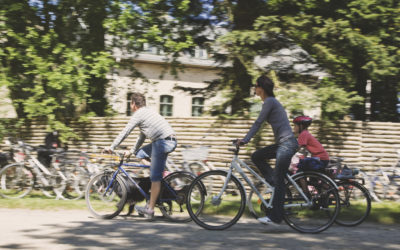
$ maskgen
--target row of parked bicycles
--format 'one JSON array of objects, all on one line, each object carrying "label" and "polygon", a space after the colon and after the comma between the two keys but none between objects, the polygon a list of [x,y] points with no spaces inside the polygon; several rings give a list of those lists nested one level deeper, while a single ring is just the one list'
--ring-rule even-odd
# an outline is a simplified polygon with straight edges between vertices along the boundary
[{"label": "row of parked bicycles", "polygon": [[[33,152],[39,149],[20,142],[12,145],[15,151],[15,162],[2,168],[0,172],[0,195],[9,198],[20,198],[26,195],[35,187],[41,190],[47,196],[59,199],[78,199],[85,196],[88,209],[97,218],[110,219],[120,214],[127,208],[127,214],[131,214],[135,205],[146,202],[149,198],[150,182],[149,177],[144,177],[140,172],[150,167],[146,164],[126,162],[121,153],[111,156],[116,162],[92,162],[92,155],[82,151],[69,151],[55,150],[51,165],[47,167],[35,158]],[[193,148],[189,147],[182,151],[184,162],[174,162],[173,157],[169,159],[157,205],[162,216],[174,221],[183,222],[192,220],[202,227],[211,230],[221,230],[229,228],[239,220],[247,207],[250,214],[256,218],[268,215],[273,207],[274,187],[258,174],[254,167],[239,157],[240,146],[234,146],[231,150],[233,154],[232,162],[225,168],[216,168],[210,163],[202,160],[207,159],[208,147]],[[370,214],[372,197],[358,169],[351,169],[344,165],[341,158],[335,158],[324,172],[304,171],[286,175],[286,189],[284,209],[284,221],[291,227],[300,232],[307,233],[318,233],[324,231],[334,223],[345,226],[356,226],[363,222]],[[76,158],[67,157],[66,154],[76,154]]]},{"label": "row of parked bicycles", "polygon": [[[43,146],[36,146],[30,145],[21,140],[5,140],[6,144],[9,149],[9,153],[3,154],[4,158],[4,163],[0,171],[0,197],[15,199],[23,198],[34,190],[40,190],[46,197],[65,200],[76,200],[84,197],[86,185],[92,176],[105,169],[111,169],[118,164],[118,157],[114,155],[101,154],[97,146],[89,144],[87,149],[79,150],[67,150],[63,148],[54,148],[50,149]],[[175,160],[171,157],[168,159],[166,173],[175,172],[181,170],[197,174],[207,171],[214,167],[211,163],[204,161],[207,157],[208,153],[208,147],[204,147],[194,150],[187,145],[182,152],[182,160]],[[135,177],[145,175],[146,168],[142,168],[143,171],[130,171],[130,174]],[[39,157],[41,152],[45,152],[45,155],[49,155],[51,160],[48,164]],[[140,166],[140,164],[130,163],[129,168]]]}]

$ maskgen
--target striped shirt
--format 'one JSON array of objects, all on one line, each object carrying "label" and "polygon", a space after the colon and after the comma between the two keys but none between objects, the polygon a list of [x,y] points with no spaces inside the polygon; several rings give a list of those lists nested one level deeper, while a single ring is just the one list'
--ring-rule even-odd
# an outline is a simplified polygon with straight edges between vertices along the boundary
[{"label": "striped shirt", "polygon": [[130,120],[124,129],[120,133],[116,138],[111,145],[111,149],[114,150],[131,132],[134,128],[138,126],[140,130],[140,134],[138,139],[134,148],[130,149],[133,154],[138,150],[143,143],[146,138],[148,138],[153,142],[157,140],[162,139],[175,134],[175,132],[166,120],[159,114],[153,110],[146,107],[142,107],[135,111]]}]

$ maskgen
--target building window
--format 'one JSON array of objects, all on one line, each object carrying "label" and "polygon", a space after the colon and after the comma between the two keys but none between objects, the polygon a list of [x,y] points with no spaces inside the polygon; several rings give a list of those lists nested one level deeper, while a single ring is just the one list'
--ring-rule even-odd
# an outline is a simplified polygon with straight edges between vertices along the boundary
[{"label": "building window", "polygon": [[208,54],[206,49],[201,48],[197,46],[196,45],[195,52],[195,56],[193,57],[201,59],[206,59],[208,58]]},{"label": "building window", "polygon": [[131,99],[132,93],[128,93],[127,96],[127,103],[126,114],[127,116],[131,116],[132,113],[131,108]]},{"label": "building window", "polygon": [[156,55],[160,55],[163,54],[163,50],[160,49],[154,46],[147,43],[144,43],[143,46],[143,52]]},{"label": "building window", "polygon": [[163,116],[172,116],[173,114],[173,96],[166,95],[162,95],[161,97],[160,95],[160,114]]},{"label": "building window", "polygon": [[194,97],[192,100],[192,116],[201,116],[203,114],[204,102],[204,98],[200,97]]}]

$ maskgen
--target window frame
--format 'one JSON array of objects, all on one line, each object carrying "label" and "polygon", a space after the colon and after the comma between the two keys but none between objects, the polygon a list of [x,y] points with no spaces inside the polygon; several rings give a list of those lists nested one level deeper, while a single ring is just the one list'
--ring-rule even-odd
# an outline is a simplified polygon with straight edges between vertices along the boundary
[{"label": "window frame", "polygon": [[[204,112],[204,106],[205,98],[203,97],[192,97],[192,103],[191,116],[194,117],[199,117],[203,116]],[[201,111],[199,115],[196,115],[195,113],[195,109],[199,109],[200,107]],[[201,100],[200,104],[195,103],[195,100]],[[197,112],[199,111],[196,111]]]},{"label": "window frame", "polygon": [[[174,97],[171,95],[160,95],[159,102],[160,100],[159,107],[159,113],[163,116],[170,117],[168,116],[173,116],[173,111]],[[163,98],[166,98],[164,97],[170,98],[170,102],[165,102],[164,103]],[[164,107],[168,107],[166,108],[170,110],[165,111],[167,112],[165,115],[164,111]]]}]

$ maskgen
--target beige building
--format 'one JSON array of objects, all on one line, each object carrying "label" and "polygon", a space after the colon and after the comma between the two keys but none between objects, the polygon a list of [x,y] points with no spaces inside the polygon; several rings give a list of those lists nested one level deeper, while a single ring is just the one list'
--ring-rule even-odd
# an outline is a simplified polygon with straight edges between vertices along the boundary
[{"label": "beige building", "polygon": [[[113,52],[117,62],[134,63],[134,68],[143,75],[143,78],[135,78],[131,76],[132,72],[127,69],[111,69],[108,77],[109,81],[106,93],[106,97],[112,109],[120,116],[130,115],[130,94],[133,92],[140,92],[145,94],[147,101],[147,105],[155,110],[164,116],[187,117],[200,116],[211,110],[212,106],[220,104],[223,97],[223,93],[218,93],[215,97],[207,99],[200,95],[193,96],[188,92],[176,89],[177,86],[184,87],[199,88],[203,88],[207,86],[206,82],[214,80],[219,78],[218,73],[225,65],[219,65],[209,58],[206,50],[197,48],[194,55],[184,55],[178,59],[184,66],[183,72],[179,72],[178,77],[172,76],[165,67],[165,55],[160,51],[153,47],[147,45],[144,52],[137,56],[115,49]],[[263,58],[256,58],[256,62],[261,68],[278,60],[286,64],[296,64],[292,56],[296,51],[283,50],[274,56]],[[0,117],[15,117],[16,115],[9,99],[7,97],[7,90],[4,86],[1,90]],[[319,116],[319,107],[314,110],[310,110],[307,114],[313,116],[314,118]],[[299,64],[299,68],[306,68],[310,67]],[[259,105],[255,105],[255,110],[260,109]]]},{"label": "beige building", "polygon": [[[165,68],[165,57],[157,52],[154,48],[148,47],[146,52],[134,58],[134,66],[148,81],[141,79],[134,79],[129,70],[119,69],[114,69],[112,73],[109,77],[110,82],[107,91],[107,98],[112,108],[121,115],[130,115],[129,105],[130,93],[135,92],[140,92],[145,94],[147,101],[147,105],[157,111],[164,116],[184,117],[201,116],[204,112],[209,110],[221,97],[217,96],[213,98],[207,99],[200,95],[192,96],[190,93],[174,88],[178,86],[196,88],[203,88],[207,86],[206,82],[214,80],[218,78],[218,73],[220,68],[214,61],[209,59],[205,50],[197,49],[194,58],[193,56],[185,55],[180,58],[180,62],[185,65],[183,72],[180,72],[177,78],[169,73]],[[129,60],[130,58],[115,50],[114,55],[117,61]],[[162,79],[159,77],[164,72]]]},{"label": "beige building", "polygon": [[[110,71],[109,77],[109,84],[106,95],[110,105],[119,115],[130,115],[129,103],[130,93],[135,92],[140,92],[145,94],[147,101],[147,105],[165,116],[183,117],[200,116],[212,106],[220,97],[218,96],[213,98],[207,99],[200,95],[194,96],[187,92],[175,89],[176,86],[198,88],[202,88],[206,87],[205,82],[216,79],[219,68],[213,61],[209,59],[206,50],[197,49],[194,57],[186,55],[179,59],[185,66],[184,72],[180,72],[177,79],[164,68],[165,64],[165,57],[152,48],[148,46],[146,51],[135,58],[134,63],[135,67],[148,81],[133,78],[130,71],[125,69],[114,69]],[[8,95],[8,91],[6,87],[0,88],[0,117],[6,118],[17,117]],[[117,61],[128,60],[133,58],[131,57],[122,55],[120,51],[115,51],[115,57]],[[165,73],[161,79],[160,76],[165,70]]]}]

